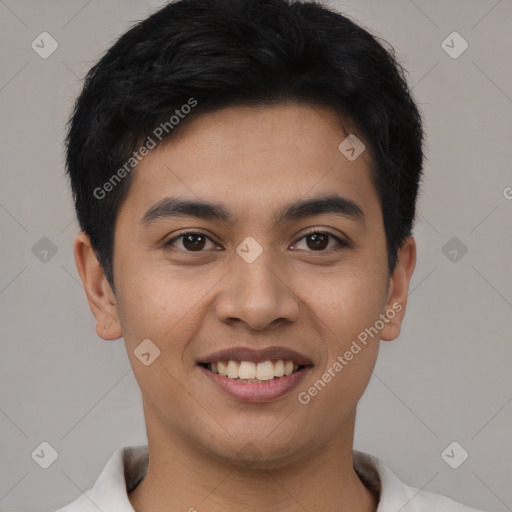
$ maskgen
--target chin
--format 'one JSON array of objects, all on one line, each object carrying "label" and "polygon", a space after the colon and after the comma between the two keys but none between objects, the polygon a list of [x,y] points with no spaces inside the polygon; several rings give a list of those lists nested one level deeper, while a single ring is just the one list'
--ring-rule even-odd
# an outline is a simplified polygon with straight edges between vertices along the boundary
[{"label": "chin", "polygon": [[270,434],[267,438],[261,439],[261,429],[253,435],[248,435],[246,430],[244,434],[234,435],[228,439],[222,447],[218,445],[212,449],[211,443],[208,450],[213,457],[217,459],[221,459],[228,464],[251,470],[273,470],[288,466],[307,456],[309,452],[303,439],[296,439],[285,432],[277,439]]}]

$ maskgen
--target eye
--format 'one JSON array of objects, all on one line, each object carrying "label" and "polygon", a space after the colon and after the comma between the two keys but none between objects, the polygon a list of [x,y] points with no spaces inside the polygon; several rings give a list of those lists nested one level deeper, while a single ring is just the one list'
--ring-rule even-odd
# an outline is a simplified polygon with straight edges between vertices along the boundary
[{"label": "eye", "polygon": [[[173,238],[165,243],[165,246],[172,247],[189,252],[203,252],[208,241],[215,246],[212,240],[206,234],[199,232],[185,232]],[[329,244],[329,239],[334,239],[341,247],[351,247],[350,243],[341,239],[333,234],[325,231],[318,230],[314,230],[301,237],[297,243],[305,239],[308,248],[314,252],[324,252]],[[180,244],[176,245],[179,240]]]},{"label": "eye", "polygon": [[174,246],[176,241],[181,241],[181,247],[177,247],[178,249],[182,249],[188,252],[202,252],[205,246],[207,241],[213,243],[211,239],[203,233],[199,232],[187,232],[179,235],[166,242],[164,246]]},{"label": "eye", "polygon": [[350,244],[331,233],[325,231],[317,230],[313,230],[302,237],[299,241],[306,239],[306,246],[314,252],[323,252],[329,244],[329,239],[334,239],[340,246],[345,247],[350,247]]}]

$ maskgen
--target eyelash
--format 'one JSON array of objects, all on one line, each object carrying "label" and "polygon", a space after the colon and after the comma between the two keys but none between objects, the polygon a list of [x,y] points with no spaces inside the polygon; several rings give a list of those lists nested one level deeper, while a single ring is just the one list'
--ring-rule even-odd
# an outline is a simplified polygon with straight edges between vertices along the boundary
[{"label": "eyelash", "polygon": [[[341,247],[348,248],[352,247],[352,244],[339,238],[339,237],[327,231],[322,230],[318,229],[315,229],[303,235],[296,243],[297,243],[307,237],[316,234],[320,234],[327,235],[335,240]],[[172,247],[173,243],[189,235],[201,235],[214,243],[216,243],[208,237],[205,233],[198,231],[187,231],[189,232],[184,232],[168,241],[163,244],[167,247]],[[326,253],[330,252],[334,249],[325,249],[316,251],[310,250],[306,252],[321,253],[323,252]],[[196,253],[199,254],[207,251],[202,250],[200,251],[189,251],[185,249],[183,251],[192,254]]]}]

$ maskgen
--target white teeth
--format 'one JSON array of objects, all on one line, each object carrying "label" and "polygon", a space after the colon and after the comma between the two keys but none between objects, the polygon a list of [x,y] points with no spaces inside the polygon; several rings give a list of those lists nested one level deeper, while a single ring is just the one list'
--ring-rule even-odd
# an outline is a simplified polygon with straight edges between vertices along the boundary
[{"label": "white teeth", "polygon": [[228,361],[227,370],[227,377],[234,379],[238,378],[239,376],[238,371],[239,373],[239,363],[233,360]]},{"label": "white teeth", "polygon": [[208,368],[213,372],[225,377],[233,379],[239,379],[251,381],[257,380],[262,381],[268,381],[285,376],[290,375],[299,369],[299,365],[290,360],[278,360],[274,361],[268,360],[257,363],[250,361],[240,361],[231,360],[225,361],[211,362]]},{"label": "white teeth", "polygon": [[274,374],[276,377],[280,377],[284,376],[285,372],[284,368],[284,364],[283,360],[279,360],[275,362],[274,367]]},{"label": "white teeth", "polygon": [[256,378],[259,380],[272,380],[275,374],[274,369],[274,364],[270,361],[266,361],[258,363],[257,368],[257,373]]},{"label": "white teeth", "polygon": [[[217,364],[218,373],[222,376],[227,377],[227,366],[224,362],[220,361]],[[212,372],[213,370],[213,364],[215,364],[216,363],[212,363]]]},{"label": "white teeth", "polygon": [[[250,361],[242,361],[239,366],[238,373],[238,377],[241,379],[255,379],[256,377],[256,364]],[[273,373],[272,376],[273,378]]]}]

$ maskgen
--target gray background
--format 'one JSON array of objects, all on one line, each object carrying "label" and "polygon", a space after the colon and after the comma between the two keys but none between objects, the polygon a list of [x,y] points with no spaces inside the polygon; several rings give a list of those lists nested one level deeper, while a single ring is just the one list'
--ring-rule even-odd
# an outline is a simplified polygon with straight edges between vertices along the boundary
[{"label": "gray background", "polygon": [[[426,175],[419,203],[420,218],[415,230],[419,258],[412,282],[405,324],[400,339],[382,345],[375,373],[359,407],[354,447],[378,456],[407,483],[489,511],[512,510],[512,393],[510,365],[512,360],[512,238],[511,234],[512,188],[512,0],[387,0],[329,2],[392,44],[409,74],[409,79],[424,116],[427,139]],[[146,442],[140,394],[126,355],[123,341],[106,342],[95,336],[94,321],[75,267],[72,244],[77,231],[71,196],[64,175],[62,138],[72,103],[80,90],[80,79],[116,37],[163,2],[76,0],[0,0],[0,144],[0,308],[1,342],[0,379],[0,511],[52,510],[69,502],[91,486],[114,451],[122,445]],[[42,31],[49,32],[60,46],[51,56],[43,60],[30,46]],[[469,458],[455,470],[440,457],[444,449],[455,440],[469,453]],[[59,456],[45,471],[30,456],[43,440],[53,445]],[[470,45],[457,59],[450,57],[441,45],[456,30]],[[53,243],[55,254],[38,252],[48,241]],[[454,449],[452,460],[460,458],[461,448]],[[447,43],[459,51],[460,42]]]}]

